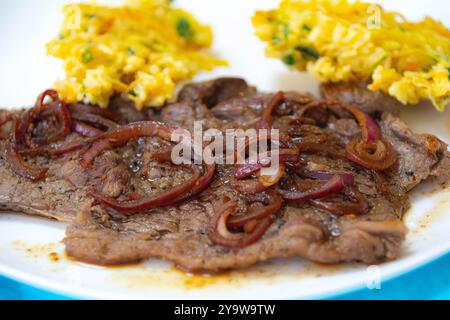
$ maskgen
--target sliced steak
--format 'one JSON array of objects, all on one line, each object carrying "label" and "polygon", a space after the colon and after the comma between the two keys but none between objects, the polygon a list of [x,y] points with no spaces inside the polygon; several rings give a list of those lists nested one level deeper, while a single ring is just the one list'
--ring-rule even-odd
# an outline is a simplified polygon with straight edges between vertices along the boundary
[{"label": "sliced steak", "polygon": [[392,97],[379,91],[374,92],[367,89],[367,85],[365,84],[329,83],[331,84],[322,84],[320,90],[323,97],[327,99],[336,99],[353,105],[369,113],[387,111],[396,114],[402,106],[402,104]]},{"label": "sliced steak", "polygon": [[[407,192],[423,180],[435,177],[442,183],[449,181],[450,158],[446,144],[432,135],[417,135],[411,132],[401,120],[387,112],[380,115],[378,120],[384,139],[392,145],[398,157],[396,164],[385,172],[374,173],[343,158],[330,156],[321,152],[302,152],[299,166],[306,171],[322,171],[352,174],[355,180],[354,191],[360,193],[368,203],[366,213],[341,215],[331,213],[310,202],[300,205],[286,204],[276,215],[275,221],[259,241],[242,249],[230,249],[213,244],[208,235],[212,228],[215,201],[225,196],[236,201],[238,208],[235,214],[245,214],[247,196],[235,189],[232,166],[218,165],[213,183],[201,194],[173,205],[125,216],[98,204],[86,192],[93,188],[112,198],[123,200],[154,196],[188,180],[191,172],[167,162],[156,161],[155,155],[170,150],[171,144],[158,138],[143,138],[132,140],[125,146],[101,153],[87,170],[79,163],[80,151],[57,159],[41,156],[28,160],[31,165],[50,168],[45,181],[34,183],[13,174],[5,158],[5,140],[0,140],[0,210],[36,214],[71,222],[64,241],[68,255],[77,260],[100,265],[112,265],[136,262],[150,258],[159,258],[172,261],[182,268],[195,272],[213,272],[244,267],[277,257],[301,256],[322,263],[353,262],[376,263],[397,258],[407,231],[401,220],[409,205]],[[262,111],[274,95],[258,93],[242,80],[229,78],[190,85],[180,92],[178,101],[168,106],[160,113],[149,115],[153,119],[173,123],[190,129],[194,120],[203,119],[207,128],[255,127],[261,118]],[[354,119],[328,116],[322,122],[320,112],[293,124],[292,120],[304,105],[312,101],[309,95],[289,93],[274,113],[273,126],[284,132],[294,132],[299,143],[322,139],[321,148],[339,153],[351,139],[360,134],[360,130]],[[288,173],[282,180],[281,185],[297,184],[305,187],[314,184],[313,180]],[[348,200],[344,193],[325,199],[329,203],[341,203]],[[131,114],[128,119],[140,119],[140,115]],[[78,139],[74,133],[65,139]]]}]

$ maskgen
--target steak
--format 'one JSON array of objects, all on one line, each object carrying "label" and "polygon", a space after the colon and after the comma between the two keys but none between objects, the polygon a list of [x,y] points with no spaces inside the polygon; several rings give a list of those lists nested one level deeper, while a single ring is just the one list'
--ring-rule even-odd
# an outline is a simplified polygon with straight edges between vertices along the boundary
[{"label": "steak", "polygon": [[[189,179],[191,172],[168,162],[155,161],[155,155],[171,148],[171,144],[157,137],[133,139],[123,146],[101,153],[87,170],[80,165],[80,151],[55,158],[40,156],[27,159],[30,165],[48,168],[46,179],[39,182],[31,182],[14,174],[5,156],[5,140],[0,140],[0,210],[34,214],[69,222],[64,241],[68,255],[76,260],[99,265],[112,265],[132,263],[151,258],[158,258],[172,261],[179,267],[192,272],[215,272],[244,267],[273,258],[299,256],[321,263],[359,262],[370,264],[395,259],[408,232],[401,219],[409,205],[408,192],[423,180],[432,179],[443,184],[449,181],[450,158],[446,144],[432,135],[419,135],[412,133],[400,119],[388,112],[379,112],[377,121],[381,129],[383,138],[393,146],[398,159],[394,166],[383,172],[375,173],[343,158],[330,156],[321,152],[301,152],[300,165],[305,171],[322,171],[353,174],[355,190],[367,200],[367,211],[361,214],[333,214],[309,201],[300,205],[289,203],[280,208],[273,223],[259,241],[243,248],[234,249],[214,244],[209,237],[215,212],[214,204],[224,196],[238,203],[237,214],[245,214],[247,210],[246,195],[235,188],[232,165],[217,165],[214,181],[202,193],[173,205],[153,209],[126,216],[97,203],[87,191],[94,188],[111,197],[122,200],[138,197],[157,195],[178,185]],[[207,128],[253,128],[259,124],[263,110],[273,98],[274,94],[260,93],[240,79],[224,78],[216,80],[187,85],[180,93],[176,102],[168,105],[160,113],[130,114],[125,122],[148,119],[172,123],[189,129],[195,120],[202,120]],[[296,127],[291,122],[313,98],[306,94],[286,93],[284,101],[274,112],[273,127],[279,129],[281,133],[295,131],[299,140],[306,141],[324,137],[323,150],[342,150],[348,142],[362,134],[358,125],[350,116],[340,116],[335,112],[311,112],[308,116],[312,122]],[[315,182],[308,178],[287,174],[281,182],[287,184],[311,185]],[[335,195],[327,199],[327,203],[341,203],[348,200],[345,195]],[[75,132],[66,137],[64,143],[80,139]],[[114,109],[123,110],[119,99]]]},{"label": "steak", "polygon": [[375,92],[368,90],[366,84],[344,83],[331,83],[327,84],[321,84],[320,91],[323,97],[329,99],[336,99],[353,105],[369,113],[384,111],[390,112],[396,114],[402,106],[402,104],[394,98],[380,91]]}]

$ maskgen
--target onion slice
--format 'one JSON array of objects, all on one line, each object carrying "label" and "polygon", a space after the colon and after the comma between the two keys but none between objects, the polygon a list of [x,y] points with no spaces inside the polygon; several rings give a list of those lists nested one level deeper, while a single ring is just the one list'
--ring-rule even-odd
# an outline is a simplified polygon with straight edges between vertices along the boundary
[{"label": "onion slice", "polygon": [[304,203],[307,201],[322,198],[328,197],[332,195],[342,191],[344,187],[352,183],[353,183],[353,178],[351,179],[345,174],[333,174],[330,179],[320,186],[309,190],[304,192],[298,191],[292,191],[284,190],[280,188],[277,189],[277,192],[285,199],[295,203]]},{"label": "onion slice", "polygon": [[397,158],[395,152],[390,144],[382,140],[378,140],[377,142],[370,144],[355,139],[350,142],[346,147],[346,153],[349,160],[362,166],[368,169],[383,171],[388,169],[397,162]]},{"label": "onion slice", "polygon": [[[109,149],[125,145],[130,139],[142,137],[148,137],[157,136],[167,141],[171,141],[171,135],[173,131],[178,129],[178,127],[153,121],[142,121],[133,123],[123,126],[118,127],[93,138],[91,141],[93,144],[82,156],[82,160],[81,162],[82,166],[86,168],[90,166],[95,158],[97,156],[103,151]],[[105,140],[102,143],[101,140]]]},{"label": "onion slice", "polygon": [[187,167],[192,171],[192,175],[186,182],[152,198],[144,198],[137,200],[120,201],[105,195],[95,190],[91,190],[87,193],[101,203],[123,214],[133,214],[137,212],[168,205],[178,202],[183,194],[188,194],[191,189],[195,187],[200,177],[200,172],[194,164]]},{"label": "onion slice", "polygon": [[[21,116],[19,125],[16,131],[16,137],[17,141],[25,141],[28,146],[40,146],[61,140],[70,133],[72,122],[70,113],[65,103],[59,98],[58,93],[54,90],[50,89],[43,92],[38,98],[34,107],[23,112]],[[56,132],[49,134],[44,137],[26,137],[27,132],[31,130],[34,125],[34,121],[39,118],[46,109],[50,109],[49,105],[44,104],[45,100],[48,96],[57,104],[57,108],[52,110],[48,115],[54,115],[58,118],[60,127]]]},{"label": "onion slice", "polygon": [[12,171],[19,176],[30,180],[35,182],[42,180],[45,176],[48,170],[47,168],[36,168],[32,167],[25,162],[22,157],[18,151],[18,146],[16,138],[16,131],[19,126],[18,122],[21,121],[15,117],[15,124],[11,130],[10,136],[6,143],[6,150],[5,155],[8,162],[11,167]]},{"label": "onion slice", "polygon": [[234,228],[243,227],[249,222],[256,219],[261,219],[269,217],[271,214],[275,214],[283,205],[283,199],[279,196],[273,190],[269,190],[266,192],[258,194],[255,200],[259,203],[268,204],[260,208],[253,209],[251,206],[247,213],[239,216],[231,216],[227,221],[227,227]]},{"label": "onion slice", "polygon": [[272,114],[277,107],[284,101],[285,97],[283,92],[279,90],[272,98],[263,112],[261,122],[261,126],[260,124],[261,129],[270,129],[270,128],[272,124]]},{"label": "onion slice", "polygon": [[347,197],[351,198],[351,201],[347,201],[343,203],[335,203],[327,202],[321,199],[311,201],[312,205],[316,207],[330,212],[334,214],[341,215],[358,215],[367,212],[369,207],[366,199],[356,188],[352,187],[344,192]]},{"label": "onion slice", "polygon": [[347,159],[360,165],[368,169],[380,170],[381,171],[390,168],[396,162],[397,157],[390,143],[382,139],[381,131],[377,123],[371,116],[359,109],[351,105],[335,100],[320,100],[311,103],[304,107],[299,115],[302,116],[308,110],[315,107],[328,107],[337,106],[351,112],[360,125],[362,134],[360,139],[356,139],[349,143],[346,148],[346,155]]},{"label": "onion slice", "polygon": [[[210,184],[214,177],[215,173],[215,164],[207,165],[205,163],[204,168],[205,172],[202,176],[199,170],[194,164],[186,166],[192,171],[192,176],[189,180],[177,187],[176,187],[153,198],[127,201],[120,201],[109,197],[97,191],[93,190],[89,192],[96,200],[117,211],[126,214],[132,214],[136,212],[176,203],[201,192]],[[157,136],[167,141],[171,141],[171,133],[179,127],[177,127],[157,122],[149,121],[137,122],[111,130],[91,139],[93,143],[89,149],[82,154],[80,162],[84,168],[88,168],[99,154],[103,151],[116,147],[125,145],[132,138]],[[163,155],[163,158],[168,155]]]},{"label": "onion slice", "polygon": [[84,123],[79,121],[74,121],[71,128],[72,131],[79,134],[84,137],[95,137],[103,133],[104,132],[100,130]]},{"label": "onion slice", "polygon": [[86,122],[90,124],[99,126],[103,127],[108,130],[112,129],[117,127],[119,125],[117,123],[109,119],[105,118],[100,115],[91,113],[72,113],[71,115],[73,120],[79,121]]},{"label": "onion slice", "polygon": [[[264,167],[270,166],[272,153],[270,152],[266,152],[258,154],[258,161],[255,163],[241,164],[243,165],[236,165],[234,169],[234,174],[235,178],[239,179],[243,179],[250,176]],[[292,149],[282,148],[272,156],[278,156],[280,164],[287,162],[297,162],[299,159],[299,155],[300,153],[298,149]]]},{"label": "onion slice", "polygon": [[[231,203],[220,204],[215,206],[215,217],[213,222],[213,226],[208,234],[211,241],[216,245],[234,249],[246,247],[256,242],[263,236],[274,220],[274,216],[272,215],[256,221],[256,225],[246,229],[252,229],[249,233],[245,232],[237,233],[232,232],[228,229],[227,222],[231,214],[235,211],[237,206],[235,202],[230,200]],[[254,219],[247,224],[253,224]]]}]

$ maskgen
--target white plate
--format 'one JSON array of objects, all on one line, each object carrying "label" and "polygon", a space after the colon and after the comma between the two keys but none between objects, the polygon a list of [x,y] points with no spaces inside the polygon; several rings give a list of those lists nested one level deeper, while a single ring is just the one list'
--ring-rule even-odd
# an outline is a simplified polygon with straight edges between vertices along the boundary
[{"label": "white plate", "polygon": [[[0,214],[0,273],[26,283],[72,296],[93,298],[182,299],[231,299],[312,298],[328,296],[372,284],[382,281],[410,270],[448,252],[450,248],[450,190],[433,189],[433,185],[424,185],[412,193],[413,205],[405,220],[410,230],[400,259],[367,270],[366,266],[352,265],[329,267],[314,265],[299,259],[279,261],[216,277],[198,276],[188,276],[172,269],[169,264],[156,261],[148,262],[142,265],[111,269],[89,266],[70,261],[64,256],[62,243],[65,226],[61,223],[16,215]],[[37,1],[22,0],[18,1],[2,1],[0,13],[0,40],[2,44],[0,55],[0,106],[18,107],[32,104],[37,94],[51,85],[54,79],[61,74],[59,62],[45,56],[44,44],[56,34],[60,23],[59,7],[67,1],[43,0]],[[278,1],[266,0],[176,0],[177,4],[189,9],[202,20],[214,26],[216,37],[215,50],[230,61],[232,67],[201,75],[200,79],[221,75],[240,75],[263,90],[293,89],[317,92],[317,82],[307,75],[287,71],[279,61],[264,58],[263,45],[254,37],[249,18],[256,8],[273,8]],[[450,143],[450,111],[440,114],[429,108],[408,108],[402,116],[415,131],[433,133]],[[422,1],[397,0],[393,1],[380,1],[390,8],[401,11],[410,18],[417,19],[427,14],[445,21],[450,11],[449,1],[443,0],[430,0],[425,8]],[[60,258],[53,262],[51,256]]]}]

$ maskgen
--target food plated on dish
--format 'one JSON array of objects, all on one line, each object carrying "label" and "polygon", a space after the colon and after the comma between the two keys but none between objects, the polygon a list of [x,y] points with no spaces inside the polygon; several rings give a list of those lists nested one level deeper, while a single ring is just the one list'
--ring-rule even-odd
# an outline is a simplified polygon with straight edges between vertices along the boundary
[{"label": "food plated on dish", "polygon": [[[170,260],[189,272],[214,272],[243,267],[277,257],[302,256],[321,263],[358,262],[375,263],[396,258],[407,231],[400,218],[409,206],[407,192],[423,180],[434,177],[443,183],[447,182],[450,162],[447,145],[433,135],[416,135],[398,118],[387,112],[375,119],[355,107],[333,100],[315,100],[308,95],[293,93],[262,94],[239,79],[223,78],[206,82],[186,85],[179,94],[177,101],[164,107],[160,114],[144,113],[119,102],[116,109],[103,110],[92,106],[76,104],[67,106],[55,96],[52,103],[42,104],[44,96],[40,97],[35,107],[12,116],[9,137],[2,141],[1,171],[2,209],[55,218],[70,223],[64,242],[69,256],[80,261],[103,265],[126,264],[154,257]],[[174,146],[169,135],[179,127],[190,130],[196,120],[202,120],[208,129],[255,128],[267,125],[280,131],[280,173],[265,180],[258,173],[262,167],[251,163],[238,165],[177,165],[171,162],[170,154]]]},{"label": "food plated on dish", "polygon": [[278,9],[274,10],[257,12],[253,18],[256,34],[260,39],[267,43],[266,54],[271,57],[280,58],[287,65],[298,70],[310,72],[324,84],[323,91],[326,95],[331,94],[335,83],[350,83],[358,87],[363,86],[373,92],[381,92],[396,99],[402,104],[416,104],[422,100],[430,100],[436,109],[442,111],[450,100],[450,31],[440,22],[428,17],[418,23],[409,21],[399,13],[385,10],[381,6],[357,1],[340,0],[332,1],[314,0],[308,1],[282,0]]},{"label": "food plated on dish", "polygon": [[[207,50],[212,41],[210,28],[196,21],[191,15],[159,1],[130,1],[127,7],[108,8],[87,5],[66,7],[65,25],[59,38],[48,44],[48,52],[65,61],[66,78],[55,83],[55,88],[41,94],[32,109],[0,111],[0,207],[2,211],[43,216],[68,223],[64,244],[68,256],[74,260],[99,265],[122,265],[154,258],[171,261],[182,270],[194,273],[214,273],[247,267],[277,258],[301,257],[325,264],[352,262],[373,264],[397,259],[409,232],[402,219],[410,204],[408,192],[427,180],[445,186],[449,178],[449,156],[446,143],[431,134],[415,134],[397,114],[403,103],[397,94],[368,85],[379,65],[364,73],[349,72],[356,77],[345,77],[323,84],[321,99],[300,91],[259,91],[242,79],[229,77],[185,84],[198,71],[226,64]],[[193,134],[198,120],[204,129],[224,133],[228,130],[277,130],[279,137],[267,136],[266,141],[279,147],[279,166],[275,174],[267,176],[262,173],[273,150],[258,153],[261,161],[228,164],[200,162],[176,163],[172,157],[176,143],[170,136],[179,129]],[[305,58],[294,53],[292,66],[310,65],[309,70],[327,54],[317,42],[303,43],[321,56]],[[444,94],[426,96],[442,110],[447,97],[448,71],[444,82],[439,76],[422,87],[434,92],[435,82],[442,81]],[[144,9],[157,17],[158,25],[134,24],[135,16]],[[295,32],[275,45],[292,51],[292,43],[304,41]],[[400,68],[398,61],[391,65],[379,63],[405,77],[422,77],[423,70],[414,75]],[[80,12],[83,19],[76,29],[70,22],[72,12]],[[280,13],[280,26],[290,20],[289,31],[302,21],[296,22]],[[427,67],[441,70],[448,62],[444,57]],[[309,33],[319,32],[323,27],[310,20]],[[438,26],[437,22],[429,22],[430,30]],[[420,99],[428,99],[413,88]],[[258,37],[261,31],[254,18]],[[304,1],[306,6],[320,2]],[[416,45],[428,48],[432,43]],[[284,5],[300,1],[283,1]],[[215,157],[223,152],[215,149]],[[243,150],[250,149],[250,140]],[[344,48],[338,55],[345,56]]]}]

